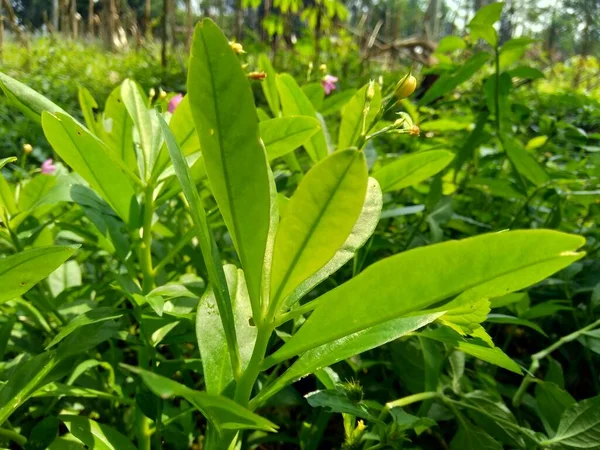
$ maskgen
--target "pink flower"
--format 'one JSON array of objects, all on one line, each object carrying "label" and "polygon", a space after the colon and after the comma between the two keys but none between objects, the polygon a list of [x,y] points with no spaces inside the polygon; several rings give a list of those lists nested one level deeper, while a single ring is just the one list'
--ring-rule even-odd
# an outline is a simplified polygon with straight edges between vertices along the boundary
[{"label": "pink flower", "polygon": [[53,160],[51,159],[47,159],[42,163],[41,168],[41,173],[44,174],[49,175],[53,174],[56,170],[56,166],[53,164]]},{"label": "pink flower", "polygon": [[336,89],[336,84],[334,83],[338,82],[338,78],[332,75],[326,74],[323,78],[321,82],[322,85],[324,89],[326,95],[329,95],[332,91]]},{"label": "pink flower", "polygon": [[179,94],[175,95],[170,101],[168,105],[168,112],[172,114],[181,102],[183,98],[183,96],[180,92]]}]

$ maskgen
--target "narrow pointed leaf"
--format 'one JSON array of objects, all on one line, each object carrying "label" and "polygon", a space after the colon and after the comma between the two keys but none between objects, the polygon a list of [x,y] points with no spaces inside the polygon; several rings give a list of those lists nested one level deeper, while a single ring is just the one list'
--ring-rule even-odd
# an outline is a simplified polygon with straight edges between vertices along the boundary
[{"label": "narrow pointed leaf", "polygon": [[366,194],[368,175],[364,154],[354,150],[345,150],[331,155],[312,168],[305,176],[287,205],[286,210],[278,229],[275,241],[271,279],[271,300],[278,304],[300,284],[323,267],[336,253],[342,246],[350,234],[360,214]]},{"label": "narrow pointed leaf", "polygon": [[541,280],[581,258],[584,254],[575,251],[586,242],[581,237],[548,230],[529,230],[490,234],[418,248],[396,255],[373,264],[355,278],[318,298],[319,305],[298,332],[280,349],[270,357],[271,361],[281,361],[315,347],[413,311],[418,311],[462,293],[473,298],[499,296],[524,288]]},{"label": "narrow pointed leaf", "polygon": [[576,448],[585,449],[600,449],[600,395],[577,403],[567,408],[561,417],[556,435],[550,440],[543,444],[558,444],[565,448],[572,449]]},{"label": "narrow pointed leaf", "polygon": [[97,128],[97,124],[95,116],[95,111],[98,107],[98,105],[91,93],[84,87],[79,87],[78,96],[79,102],[85,121],[87,127],[93,134],[98,135]]},{"label": "narrow pointed leaf", "polygon": [[134,445],[122,434],[113,428],[95,421],[84,416],[70,415],[62,415],[58,417],[67,427],[72,435],[85,444],[88,448],[98,450],[135,450]]},{"label": "narrow pointed leaf", "polygon": [[265,151],[258,136],[258,118],[250,85],[237,57],[222,32],[213,21],[206,19],[196,27],[191,54],[188,79],[188,89],[192,114],[200,140],[205,165],[212,191],[232,238],[243,267],[255,316],[258,316],[265,251],[270,222],[270,201],[268,168]]},{"label": "narrow pointed leaf", "polygon": [[502,144],[505,151],[517,171],[536,186],[540,186],[549,181],[550,180],[549,176],[546,172],[530,153],[525,150],[516,140],[504,136],[502,140]]},{"label": "narrow pointed leaf", "polygon": [[277,75],[267,55],[261,54],[258,60],[259,69],[266,73],[266,78],[262,83],[263,91],[268,104],[273,116],[277,118],[281,115],[281,108],[276,79]]},{"label": "narrow pointed leaf", "polygon": [[413,186],[429,178],[438,173],[451,163],[454,157],[452,152],[444,150],[431,150],[433,151],[420,152],[403,156],[393,162],[374,172],[372,175],[380,184],[383,192],[388,192],[403,189],[407,187]]}]

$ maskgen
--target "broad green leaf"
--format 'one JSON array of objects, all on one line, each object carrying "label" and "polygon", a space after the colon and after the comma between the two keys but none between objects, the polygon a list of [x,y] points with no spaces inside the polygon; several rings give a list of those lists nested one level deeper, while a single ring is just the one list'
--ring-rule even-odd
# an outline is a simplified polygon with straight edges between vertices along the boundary
[{"label": "broad green leaf", "polygon": [[562,416],[565,410],[576,403],[575,399],[566,391],[555,383],[544,381],[539,381],[535,387],[535,397],[537,404],[538,413],[549,426],[553,433],[557,430]]},{"label": "broad green leaf", "polygon": [[450,35],[444,37],[440,40],[436,49],[436,53],[451,53],[457,50],[461,50],[466,48],[466,42],[462,38],[458,36],[454,36]]},{"label": "broad green leaf", "polygon": [[481,52],[474,55],[457,69],[454,72],[442,74],[420,100],[418,105],[424,105],[450,92],[473,76],[488,60],[490,56],[487,52]]},{"label": "broad green leaf", "polygon": [[82,278],[81,269],[77,261],[67,261],[47,277],[50,290],[53,296],[56,297],[67,288],[82,285]]},{"label": "broad green leaf", "polygon": [[490,299],[490,308],[494,309],[495,308],[499,308],[525,301],[528,302],[529,300],[529,296],[527,292],[516,292],[512,293]]},{"label": "broad green leaf", "polygon": [[[288,74],[281,74],[277,76],[277,86],[282,106],[284,116],[302,116],[317,117],[316,111],[310,100],[298,85],[293,77]],[[303,145],[313,162],[317,162],[326,157],[328,153],[327,143],[323,131],[321,130],[311,137],[310,141]]]},{"label": "broad green leaf", "polygon": [[0,360],[4,360],[4,358],[9,342],[11,338],[13,328],[17,320],[17,315],[12,315],[8,317],[7,316],[6,320],[1,322],[0,327]]},{"label": "broad green leaf", "polygon": [[530,328],[543,335],[543,336],[547,336],[545,332],[535,323],[528,320],[506,315],[500,314],[489,314],[486,320],[490,323],[509,324],[526,327]]},{"label": "broad green leaf", "polygon": [[0,173],[0,210],[3,216],[8,216],[8,218],[15,215],[19,213],[15,199],[15,194],[13,190],[5,178]]},{"label": "broad green leaf", "polygon": [[274,118],[281,116],[281,108],[278,90],[277,89],[277,75],[270,61],[268,56],[264,54],[260,54],[258,60],[258,69],[266,73],[266,77],[262,84],[263,91],[268,104]]},{"label": "broad green leaf", "polygon": [[487,194],[498,197],[509,199],[518,199],[525,198],[523,194],[517,190],[511,182],[507,180],[496,179],[480,177],[473,177],[467,184],[468,187],[476,188]]},{"label": "broad green leaf", "polygon": [[377,421],[377,417],[378,411],[375,411],[362,401],[354,402],[347,397],[344,393],[334,389],[328,389],[309,393],[305,397],[310,406],[315,407],[324,407],[328,412],[348,414],[368,420],[373,421]]},{"label": "broad green leaf", "polygon": [[230,296],[218,248],[211,230],[199,195],[191,176],[190,170],[174,137],[163,118],[156,112],[162,127],[166,143],[173,165],[175,172],[189,206],[190,213],[196,230],[203,258],[213,290],[224,330],[231,358],[239,358],[239,350],[237,350],[237,344],[234,315]]},{"label": "broad green leaf", "polygon": [[540,70],[527,66],[519,66],[510,70],[509,73],[511,77],[516,77],[524,79],[537,80],[535,79],[545,78],[544,74]]},{"label": "broad green leaf", "polygon": [[403,189],[407,187],[415,185],[428,178],[438,173],[451,163],[454,157],[452,152],[444,150],[432,150],[402,156],[395,161],[374,172],[372,175],[379,183],[383,192],[388,192]]},{"label": "broad green leaf", "polygon": [[305,352],[291,367],[272,384],[268,386],[258,394],[257,399],[252,402],[260,404],[289,384],[330,365],[390,342],[427,325],[444,313],[434,313],[427,315],[395,319],[367,329]]},{"label": "broad green leaf", "polygon": [[85,450],[86,448],[83,443],[70,434],[66,435],[58,438],[49,446],[47,450]]},{"label": "broad green leaf", "polygon": [[20,190],[17,206],[20,211],[24,212],[33,209],[40,200],[56,183],[57,177],[41,174],[33,177],[24,184]]},{"label": "broad green leaf", "polygon": [[124,403],[132,403],[131,399],[121,397],[102,391],[90,388],[72,386],[60,383],[53,382],[45,385],[34,392],[32,397],[66,397],[89,398],[97,398],[118,401]]},{"label": "broad green leaf", "polygon": [[369,178],[367,188],[366,198],[359,216],[350,234],[344,243],[327,264],[300,284],[285,300],[282,310],[286,311],[316,286],[339,269],[355,255],[358,250],[364,245],[375,230],[380,218],[383,200],[381,190],[377,181],[373,178]]},{"label": "broad green leaf", "polygon": [[270,193],[268,167],[265,151],[258,136],[258,121],[254,100],[248,79],[241,67],[239,61],[222,32],[212,21],[206,19],[196,27],[189,66],[188,83],[191,110],[201,143],[204,162],[212,191],[232,238],[244,271],[255,318],[258,319],[265,253],[270,224]]},{"label": "broad green leaf", "polygon": [[313,82],[302,86],[302,90],[311,102],[316,111],[319,111],[322,106],[324,99],[325,93],[324,95],[324,90],[320,82]]},{"label": "broad green leaf", "polygon": [[[226,339],[213,290],[210,286],[200,300],[196,318],[196,334],[204,371],[204,378],[207,392],[211,394],[222,394],[229,383],[233,381],[233,373],[227,347]],[[232,265],[226,265],[224,271],[226,276],[235,318],[236,334],[240,351],[242,370],[246,367],[253,351],[257,331],[255,326],[250,325],[252,313],[243,271]]]},{"label": "broad green leaf", "polygon": [[467,117],[464,119],[457,120],[455,119],[444,119],[430,120],[423,123],[419,125],[421,132],[432,131],[442,132],[445,131],[452,131],[469,130],[472,125],[472,117]]},{"label": "broad green leaf", "polygon": [[316,118],[305,116],[297,116],[293,117],[286,117],[271,119],[260,122],[259,127],[260,135],[266,149],[268,159],[271,160],[291,152],[305,144],[316,132],[320,130],[320,123]]},{"label": "broad green leaf", "polygon": [[133,187],[127,176],[123,171],[119,164],[115,164],[117,157],[109,148],[69,116],[58,112],[55,116],[46,112],[42,116],[42,124],[46,137],[54,149],[65,162],[83,178],[84,178],[99,195],[106,200],[119,216],[127,223],[137,220],[138,214],[138,207]]},{"label": "broad green leaf", "polygon": [[89,131],[98,136],[97,127],[97,122],[95,116],[95,110],[98,110],[98,105],[94,98],[87,88],[80,86],[78,92],[78,98],[81,110],[85,120],[86,125]]},{"label": "broad green leaf", "polygon": [[539,187],[550,180],[549,176],[543,168],[530,153],[525,150],[516,140],[503,135],[501,140],[504,150],[518,172],[535,185]]},{"label": "broad green leaf", "polygon": [[486,319],[490,310],[490,301],[486,298],[459,297],[440,308],[440,310],[445,310],[444,314],[438,320],[439,322],[451,328],[461,335],[472,335]]},{"label": "broad green leaf", "polygon": [[528,141],[525,147],[528,150],[534,150],[539,148],[543,146],[548,140],[548,136],[542,135],[541,136],[537,136],[533,138]]},{"label": "broad green leaf", "polygon": [[31,249],[0,259],[0,298],[0,304],[21,295],[28,291],[37,283],[48,276],[74,254],[78,246],[52,246]]},{"label": "broad green leaf", "polygon": [[137,137],[136,147],[137,159],[140,174],[143,179],[149,180],[151,176],[162,145],[160,127],[154,115],[152,115],[139,85],[134,81],[127,79],[121,84],[121,97],[126,108],[135,126],[134,130]]},{"label": "broad green leaf", "polygon": [[342,150],[356,146],[357,141],[363,132],[363,121],[364,123],[364,132],[366,133],[381,108],[381,90],[379,84],[374,83],[374,96],[370,103],[370,108],[365,120],[364,112],[366,101],[366,93],[369,87],[368,83],[357,91],[355,95],[350,100],[342,109],[341,120],[338,139],[338,150]]},{"label": "broad green leaf", "polygon": [[458,431],[450,443],[450,450],[502,450],[503,446],[483,430],[470,424],[466,425],[461,422]]},{"label": "broad green leaf", "polygon": [[26,361],[22,361],[12,373],[8,381],[0,391],[0,425],[2,425],[19,406],[26,401],[56,364],[53,352],[45,352],[37,355],[31,359]]},{"label": "broad green leaf", "polygon": [[98,307],[78,316],[63,327],[61,328],[59,332],[46,347],[46,350],[56,345],[76,330],[81,327],[104,321],[117,319],[122,317],[125,313],[122,311],[112,307]]},{"label": "broad green leaf", "polygon": [[111,320],[104,320],[99,322],[94,322],[73,329],[62,341],[56,350],[56,360],[63,360],[67,358],[93,349],[103,342],[114,337],[116,333],[122,329],[120,322]]},{"label": "broad green leaf", "polygon": [[0,72],[0,86],[8,98],[29,118],[39,123],[41,122],[41,116],[43,111],[47,111],[51,113],[66,113],[64,110],[45,97],[34,90],[14,79]]},{"label": "broad green leaf", "polygon": [[276,234],[273,255],[273,262],[271,278],[271,300],[276,307],[303,282],[323,267],[336,253],[342,246],[350,234],[359,216],[365,199],[368,177],[364,154],[354,150],[344,150],[331,155],[316,165],[306,174],[289,202]]},{"label": "broad green leaf", "polygon": [[600,449],[600,395],[577,403],[567,408],[561,417],[556,435],[551,440],[542,442],[543,446],[557,444],[570,449],[576,448],[589,449]]},{"label": "broad green leaf", "polygon": [[66,426],[72,435],[81,441],[89,448],[96,450],[136,450],[133,444],[122,434],[113,428],[95,421],[84,416],[70,415],[62,415],[58,417]]},{"label": "broad green leaf", "polygon": [[49,445],[54,441],[58,434],[59,428],[59,421],[56,417],[48,416],[36,424],[33,429],[32,429],[24,449],[27,450],[46,450]]},{"label": "broad green leaf", "polygon": [[106,102],[104,110],[101,116],[101,123],[98,124],[97,130],[97,134],[101,139],[110,149],[114,151],[119,159],[124,162],[126,167],[133,171],[137,170],[136,156],[133,139],[133,122],[127,110],[121,94],[121,86],[117,86],[110,94]]},{"label": "broad green leaf", "polygon": [[498,38],[497,33],[494,27],[490,25],[475,23],[471,23],[469,26],[471,39],[476,43],[478,39],[482,39],[486,42],[492,47],[496,47],[498,43]]},{"label": "broad green leaf", "polygon": [[533,39],[524,37],[512,39],[504,43],[500,51],[499,62],[500,69],[503,69],[513,64],[521,59],[524,55],[529,45],[536,41]]},{"label": "broad green leaf", "polygon": [[213,426],[220,430],[236,430],[251,429],[272,432],[276,431],[277,426],[269,421],[255,414],[228,398],[191,389],[170,379],[142,369],[130,367],[133,372],[138,373],[148,388],[158,396],[162,398],[183,397],[201,412]]},{"label": "broad green leaf", "polygon": [[581,258],[584,254],[575,251],[586,242],[581,237],[548,230],[526,230],[490,234],[413,249],[377,262],[349,281],[317,299],[318,305],[306,322],[292,338],[271,357],[272,361],[280,361],[353,333],[412,312],[418,311],[459,294],[473,298],[494,297],[522,289],[543,279]]},{"label": "broad green leaf", "polygon": [[500,2],[492,3],[480,8],[476,13],[469,25],[477,24],[478,25],[484,25],[491,26],[495,23],[500,20],[504,3]]}]

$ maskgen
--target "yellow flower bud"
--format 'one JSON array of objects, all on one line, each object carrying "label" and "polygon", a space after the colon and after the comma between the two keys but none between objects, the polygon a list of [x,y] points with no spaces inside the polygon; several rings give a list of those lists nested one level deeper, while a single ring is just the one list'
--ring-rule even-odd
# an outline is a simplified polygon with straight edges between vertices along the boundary
[{"label": "yellow flower bud", "polygon": [[410,128],[409,133],[409,135],[413,136],[417,136],[417,138],[420,134],[420,130],[418,126],[414,125]]},{"label": "yellow flower bud", "polygon": [[160,91],[159,96],[160,100],[165,100],[167,96],[167,92],[163,91],[165,90],[160,89]]},{"label": "yellow flower bud", "polygon": [[366,93],[366,99],[367,101],[371,101],[374,97],[375,93],[375,83],[372,79],[369,83]]},{"label": "yellow flower bud", "polygon": [[151,99],[155,97],[156,96],[156,92],[154,88],[151,88],[149,91],[149,96]]},{"label": "yellow flower bud", "polygon": [[252,80],[256,80],[260,81],[265,79],[267,76],[268,75],[264,72],[250,72],[248,75],[248,77]]},{"label": "yellow flower bud", "polygon": [[415,77],[409,74],[404,77],[400,80],[396,86],[395,95],[398,100],[401,100],[411,95],[415,90],[417,86],[417,81]]},{"label": "yellow flower bud", "polygon": [[322,72],[326,72],[327,70],[327,66],[326,64],[322,64],[320,65],[320,69]]},{"label": "yellow flower bud", "polygon": [[366,429],[366,425],[365,425],[363,420],[359,420],[357,424],[357,430],[362,431],[364,431]]},{"label": "yellow flower bud", "polygon": [[235,42],[229,42],[229,44],[232,50],[237,54],[245,53],[242,44]]},{"label": "yellow flower bud", "polygon": [[32,145],[28,143],[27,143],[23,145],[23,149],[24,153],[28,154],[32,153],[33,149]]}]

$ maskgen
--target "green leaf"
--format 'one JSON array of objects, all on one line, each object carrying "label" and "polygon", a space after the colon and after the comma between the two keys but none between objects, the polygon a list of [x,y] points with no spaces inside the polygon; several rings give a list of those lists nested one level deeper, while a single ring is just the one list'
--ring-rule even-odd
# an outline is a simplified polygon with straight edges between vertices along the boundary
[{"label": "green leaf", "polygon": [[41,122],[41,116],[43,111],[47,111],[51,113],[66,113],[63,109],[58,106],[48,99],[32,89],[16,80],[0,72],[0,86],[8,98],[29,118],[39,123]]},{"label": "green leaf", "polygon": [[488,43],[491,47],[496,47],[498,43],[498,38],[497,33],[494,27],[490,25],[480,24],[471,23],[469,26],[471,39],[475,42],[479,39],[482,39]]},{"label": "green leaf", "polygon": [[18,201],[18,209],[23,212],[31,210],[36,207],[36,205],[40,200],[56,183],[57,177],[40,174],[41,175],[34,176],[23,185],[20,191]]},{"label": "green leaf", "polygon": [[114,337],[117,332],[121,329],[121,324],[117,321],[106,320],[98,322],[94,322],[83,327],[78,327],[70,332],[62,341],[56,350],[56,360],[62,360],[75,355],[86,352],[94,348],[103,342]]},{"label": "green leaf", "polygon": [[162,127],[166,144],[172,161],[175,172],[189,206],[190,213],[196,230],[204,262],[207,269],[210,284],[212,285],[225,334],[231,358],[239,359],[239,351],[237,347],[237,343],[234,317],[231,300],[218,248],[208,223],[207,217],[197,190],[192,180],[190,170],[174,137],[163,118],[156,112]]},{"label": "green leaf", "polygon": [[499,62],[500,69],[503,69],[513,64],[521,59],[524,55],[529,45],[536,41],[534,39],[523,37],[512,39],[504,43],[500,51]]},{"label": "green leaf", "polygon": [[15,162],[18,159],[15,157],[6,157],[8,158],[4,158],[0,159],[0,169],[7,165],[9,163]]},{"label": "green leaf", "polygon": [[523,319],[507,315],[499,314],[488,314],[487,321],[491,323],[508,324],[527,327],[532,329],[546,337],[547,335],[536,323]]},{"label": "green leaf", "polygon": [[273,383],[260,392],[253,402],[260,404],[289,384],[317,371],[338,362],[390,342],[427,325],[436,319],[444,313],[434,313],[427,315],[395,319],[356,333],[308,351],[301,355],[288,370]]},{"label": "green leaf", "polygon": [[279,95],[277,88],[277,75],[270,61],[268,56],[264,54],[259,54],[258,63],[259,70],[265,72],[266,77],[262,84],[263,91],[268,104],[273,116],[277,118],[281,115],[281,109]]},{"label": "green leaf", "polygon": [[268,159],[271,160],[284,155],[293,151],[297,148],[305,144],[316,132],[320,130],[320,123],[316,118],[305,116],[296,116],[271,119],[260,122],[259,127],[260,135],[266,149]]},{"label": "green leaf", "polygon": [[67,261],[51,274],[48,279],[49,288],[53,296],[56,297],[65,290],[71,287],[82,285],[82,276],[80,267],[77,261]]},{"label": "green leaf", "polygon": [[84,416],[70,415],[60,415],[59,418],[66,426],[72,435],[81,441],[89,448],[96,450],[136,450],[133,444],[122,434],[111,427],[97,422]]},{"label": "green leaf", "polygon": [[12,188],[8,183],[6,179],[0,173],[0,210],[3,215],[13,216],[19,213],[15,199],[15,195]]},{"label": "green leaf", "polygon": [[600,395],[577,403],[569,407],[562,415],[560,421],[556,435],[549,441],[542,442],[542,446],[557,444],[567,448],[600,449]]},{"label": "green leaf", "polygon": [[524,79],[537,80],[535,79],[545,78],[545,75],[539,70],[531,67],[525,66],[519,66],[510,70],[509,73],[511,77],[516,77]]},{"label": "green leaf", "polygon": [[355,255],[358,250],[364,245],[375,230],[380,218],[383,200],[381,190],[377,181],[373,178],[369,178],[368,181],[366,197],[359,216],[350,234],[344,243],[327,264],[304,281],[285,299],[282,309],[284,311],[290,308],[316,286],[339,269]]},{"label": "green leaf", "polygon": [[269,421],[255,414],[228,398],[191,389],[170,379],[145,370],[127,366],[130,370],[139,374],[148,388],[158,396],[164,399],[175,397],[183,397],[201,412],[219,431],[226,430],[236,430],[251,429],[272,432],[276,431],[277,426]]},{"label": "green leaf", "polygon": [[136,154],[134,149],[133,134],[133,122],[127,110],[121,94],[121,86],[117,86],[110,94],[106,102],[104,111],[101,116],[101,121],[96,128],[97,134],[108,147],[113,150],[119,159],[124,162],[126,167],[133,171],[137,170]]},{"label": "green leaf", "polygon": [[494,297],[522,289],[543,279],[581,258],[584,254],[574,252],[586,242],[581,237],[548,230],[524,230],[482,235],[458,241],[448,242],[414,249],[377,262],[349,281],[317,299],[318,306],[297,333],[270,358],[275,361],[281,361],[310,349],[402,315],[421,310],[458,294],[471,297]]},{"label": "green leaf", "polygon": [[502,450],[503,446],[483,430],[470,424],[463,424],[462,421],[458,431],[450,443],[450,450]]},{"label": "green leaf", "polygon": [[489,195],[509,199],[518,199],[525,198],[523,194],[517,190],[511,182],[507,180],[496,179],[480,177],[472,177],[466,186],[476,188]]},{"label": "green leaf", "polygon": [[80,86],[78,92],[78,98],[79,102],[85,121],[87,127],[93,134],[98,135],[97,128],[97,123],[94,111],[98,109],[98,105],[96,101],[92,95],[86,87]]},{"label": "green leaf", "polygon": [[[522,373],[520,367],[501,350],[499,348],[490,346],[489,336],[486,335],[486,340],[476,337],[468,339],[468,341],[455,331],[447,327],[443,327],[433,330],[426,330],[418,335],[428,339],[433,339],[456,347],[458,350],[482,360],[498,366],[518,374]],[[473,335],[477,336],[477,332]]]},{"label": "green leaf", "polygon": [[68,434],[69,435],[62,436],[58,438],[49,446],[47,450],[86,450],[86,447],[78,440],[72,435]]},{"label": "green leaf", "polygon": [[362,402],[354,402],[349,399],[346,394],[335,389],[328,389],[309,393],[305,397],[311,407],[323,407],[328,412],[348,414],[368,420],[373,421],[377,421],[377,411],[373,411],[368,405]]},{"label": "green leaf", "polygon": [[457,50],[463,50],[466,46],[466,42],[461,37],[449,35],[444,37],[440,40],[436,49],[436,53],[451,53]]},{"label": "green leaf", "polygon": [[[234,379],[228,352],[225,336],[214,293],[210,286],[200,300],[196,318],[196,334],[204,371],[204,378],[207,392],[211,394],[222,394],[226,387]],[[226,276],[235,318],[236,334],[240,351],[242,370],[246,367],[251,356],[256,338],[257,330],[255,326],[250,325],[252,313],[243,271],[232,265],[225,265],[224,270]]]},{"label": "green leaf", "polygon": [[258,135],[258,121],[254,100],[249,82],[226,38],[214,22],[207,19],[196,27],[192,48],[188,78],[188,89],[192,114],[200,139],[205,164],[212,191],[232,238],[244,270],[255,319],[258,320],[265,253],[270,224],[270,187],[266,155]]},{"label": "green leaf", "polygon": [[453,90],[458,86],[471,78],[488,60],[491,55],[483,51],[472,56],[454,72],[446,73],[442,74],[420,100],[417,104],[422,105],[427,104],[441,96],[445,95]]},{"label": "green leaf", "polygon": [[26,401],[56,364],[53,352],[45,352],[34,356],[31,360],[22,361],[11,374],[10,378],[0,391],[0,425],[2,425],[18,407]]},{"label": "green leaf", "polygon": [[548,136],[542,135],[541,136],[537,136],[533,138],[528,141],[525,148],[528,150],[534,150],[539,148],[543,146],[548,140]]},{"label": "green leaf", "polygon": [[59,421],[56,417],[48,416],[35,425],[30,434],[24,449],[27,450],[46,450],[49,445],[54,441],[58,434],[59,429]]},{"label": "green leaf", "polygon": [[575,399],[566,391],[555,383],[544,381],[539,381],[535,387],[535,397],[537,404],[538,413],[549,426],[553,433],[557,430],[562,416],[566,409],[576,403]]},{"label": "green leaf", "polygon": [[550,180],[549,176],[539,163],[535,159],[532,155],[528,152],[514,139],[503,136],[501,140],[504,150],[518,172],[535,185],[539,187]]},{"label": "green leaf", "polygon": [[500,20],[504,3],[500,2],[492,3],[486,6],[480,8],[476,13],[472,20],[470,21],[469,26],[474,24],[491,26],[495,23]]},{"label": "green leaf", "polygon": [[451,163],[454,157],[452,152],[444,150],[432,150],[402,156],[395,161],[374,172],[372,176],[379,182],[383,192],[388,192],[403,189],[407,187],[415,185],[438,173]]},{"label": "green leaf", "polygon": [[[363,128],[364,111],[366,102],[366,94],[370,83],[368,83],[360,89],[359,89],[342,110],[338,141],[338,150],[342,150],[356,146],[357,141],[361,135]],[[374,96],[370,103],[370,108],[365,121],[365,134],[377,115],[381,107],[382,96],[379,84],[374,83]]]},{"label": "green leaf", "polygon": [[78,316],[68,323],[68,324],[61,328],[59,332],[46,347],[46,350],[56,345],[76,330],[81,327],[96,323],[120,318],[125,314],[124,312],[112,307],[98,307]]},{"label": "green leaf", "polygon": [[324,101],[320,113],[325,117],[332,115],[340,111],[350,100],[354,95],[356,93],[356,89],[345,89],[339,93],[335,93],[327,97]]},{"label": "green leaf", "polygon": [[302,90],[311,102],[316,111],[319,111],[322,106],[324,99],[324,90],[320,82],[314,82],[302,86]]},{"label": "green leaf", "polygon": [[162,144],[160,129],[156,117],[152,115],[143,94],[140,86],[134,81],[127,79],[121,84],[121,97],[126,108],[134,124],[137,138],[136,143],[136,149],[139,172],[143,179],[149,180],[153,173],[154,166],[158,157]]},{"label": "green leaf", "polygon": [[570,311],[574,309],[570,304],[571,303],[559,300],[551,300],[549,301],[543,302],[535,305],[525,311],[521,314],[518,315],[524,319],[531,320],[551,316],[561,311]]},{"label": "green leaf", "polygon": [[350,234],[359,216],[365,199],[368,176],[364,154],[354,150],[345,150],[334,153],[316,165],[306,174],[289,202],[276,234],[273,255],[273,262],[271,278],[271,300],[276,307],[303,282],[323,267],[339,250]]},{"label": "green leaf", "polygon": [[49,275],[74,254],[78,246],[51,246],[31,249],[0,259],[0,284],[2,288],[0,291],[0,304],[21,295],[28,291],[37,283]]},{"label": "green leaf", "polygon": [[54,149],[67,164],[89,183],[92,188],[106,200],[115,211],[126,223],[135,222],[138,216],[138,207],[134,190],[130,182],[119,163],[115,164],[117,158],[115,154],[99,140],[68,115],[59,113],[55,115],[44,113],[42,117],[42,124],[46,137]]},{"label": "green leaf", "polygon": [[[281,101],[284,116],[302,116],[317,117],[316,111],[310,100],[298,85],[293,77],[288,74],[281,74],[277,76],[277,86]],[[304,146],[308,154],[313,162],[317,162],[326,157],[328,153],[327,145],[323,131],[319,129]]]},{"label": "green leaf", "polygon": [[517,303],[525,301],[529,302],[529,296],[527,292],[516,292],[512,293],[490,299],[491,304],[489,305],[492,309],[504,307]]}]

